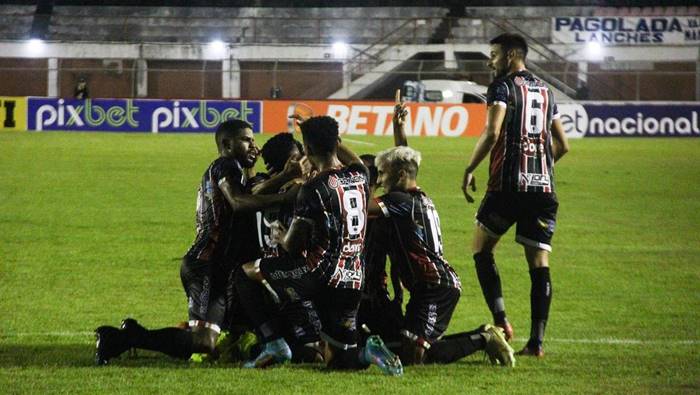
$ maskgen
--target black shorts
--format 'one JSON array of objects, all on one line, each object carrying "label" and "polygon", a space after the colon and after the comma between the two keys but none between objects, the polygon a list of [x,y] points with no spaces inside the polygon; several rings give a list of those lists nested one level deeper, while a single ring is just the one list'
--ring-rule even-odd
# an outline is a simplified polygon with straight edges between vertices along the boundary
[{"label": "black shorts", "polygon": [[425,341],[431,343],[437,340],[445,333],[460,297],[460,293],[459,289],[450,287],[434,286],[423,286],[412,290],[409,301],[406,306],[405,320],[402,334],[411,339],[418,341]]},{"label": "black shorts", "polygon": [[302,345],[310,343],[314,343],[320,340],[321,322],[315,304],[310,300],[299,300],[299,301],[284,303],[281,307],[280,313],[282,320],[281,324],[285,332],[285,338],[290,345]]},{"label": "black shorts", "polygon": [[234,307],[235,293],[232,278],[232,273],[227,273],[223,266],[215,262],[204,261],[185,256],[182,261],[180,273],[182,283],[188,299],[188,309],[189,319],[203,321],[217,325],[221,329],[228,329]]},{"label": "black shorts", "polygon": [[558,202],[555,193],[497,192],[487,192],[477,213],[476,220],[477,224],[492,237],[500,237],[516,222],[516,241],[521,244],[530,246],[545,250],[551,251],[551,241],[555,230]]},{"label": "black shorts", "polygon": [[314,273],[310,269],[303,258],[297,259],[288,257],[260,259],[260,272],[277,294],[283,304],[307,300],[313,302],[321,322],[321,338],[337,348],[346,350],[357,347],[357,330],[356,317],[361,297],[361,291],[353,289],[331,288]]}]

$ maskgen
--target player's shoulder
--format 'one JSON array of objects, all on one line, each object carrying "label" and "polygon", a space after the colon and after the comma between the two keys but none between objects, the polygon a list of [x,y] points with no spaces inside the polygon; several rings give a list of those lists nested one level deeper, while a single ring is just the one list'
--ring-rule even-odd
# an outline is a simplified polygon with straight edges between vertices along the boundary
[{"label": "player's shoulder", "polygon": [[488,85],[488,90],[490,91],[494,90],[498,88],[505,87],[507,84],[508,78],[507,74],[506,76],[502,76],[497,78],[494,78],[492,82]]}]

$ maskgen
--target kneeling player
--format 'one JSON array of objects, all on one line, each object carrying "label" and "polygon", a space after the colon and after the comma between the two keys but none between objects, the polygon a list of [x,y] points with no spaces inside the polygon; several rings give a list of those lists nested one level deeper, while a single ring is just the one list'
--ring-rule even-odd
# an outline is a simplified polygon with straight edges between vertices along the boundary
[{"label": "kneeling player", "polygon": [[139,348],[162,352],[177,358],[188,359],[192,353],[210,353],[215,351],[216,342],[227,318],[231,316],[233,292],[230,276],[234,267],[259,255],[254,239],[245,237],[254,234],[254,211],[272,205],[279,204],[293,195],[267,195],[251,196],[247,184],[247,170],[252,168],[259,152],[255,142],[251,125],[243,121],[231,120],[222,123],[214,134],[219,156],[204,173],[198,194],[197,207],[197,234],[194,243],[183,259],[180,274],[189,302],[189,324],[186,328],[174,327],[148,331],[132,319],[124,320],[121,329],[109,326],[102,326],[96,329],[96,363],[102,365],[131,348]]},{"label": "kneeling player", "polygon": [[[388,253],[392,266],[397,264],[401,282],[411,294],[406,308],[405,321],[401,332],[403,336],[400,357],[407,364],[436,363],[450,363],[471,354],[478,350],[485,350],[493,363],[497,362],[506,366],[514,366],[513,349],[507,344],[501,328],[485,325],[476,330],[443,337],[459,299],[461,286],[458,276],[443,257],[441,234],[439,218],[432,200],[417,186],[416,179],[421,159],[420,153],[408,147],[395,147],[379,153],[376,160],[379,171],[379,182],[386,192],[371,205],[371,214],[379,215],[375,223],[375,227],[372,253]],[[368,275],[368,286],[377,285],[376,274],[383,272],[383,267],[376,265]]]},{"label": "kneeling player", "polygon": [[367,170],[355,156],[349,166],[344,167],[337,155],[355,155],[338,146],[338,125],[331,117],[314,117],[301,124],[305,150],[310,161],[318,171],[317,175],[302,186],[294,210],[295,216],[288,231],[282,230],[280,237],[281,246],[290,254],[286,257],[259,260],[242,266],[245,272],[236,277],[236,285],[245,308],[265,343],[263,351],[256,359],[247,363],[246,367],[263,367],[272,363],[288,360],[291,356],[291,351],[274,324],[273,317],[257,308],[262,297],[255,281],[266,281],[277,295],[287,302],[306,299],[314,300],[323,324],[321,335],[326,344],[325,359],[327,366],[337,369],[363,369],[373,362],[387,374],[398,375],[402,373],[401,362],[383,344],[379,337],[371,337],[363,349],[357,347],[356,315],[360,300],[363,277],[363,262],[360,256],[364,241],[369,188]]}]

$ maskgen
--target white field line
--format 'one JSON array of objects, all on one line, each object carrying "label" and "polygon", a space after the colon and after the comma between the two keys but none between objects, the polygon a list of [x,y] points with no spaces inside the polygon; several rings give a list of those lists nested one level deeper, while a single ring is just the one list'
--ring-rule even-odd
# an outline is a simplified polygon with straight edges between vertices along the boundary
[{"label": "white field line", "polygon": [[[590,339],[582,338],[578,339],[556,338],[546,338],[545,342],[569,344],[590,344],[615,345],[700,345],[700,340],[650,340],[628,339],[606,338]],[[5,338],[45,337],[56,337],[71,338],[90,337],[94,335],[94,332],[88,331],[71,332],[67,331],[59,332],[24,332],[0,334],[0,339]],[[515,341],[524,342],[528,340],[527,338],[516,338]]]},{"label": "white field line", "polygon": [[374,143],[361,141],[347,138],[343,136],[342,139],[344,141],[350,142],[354,144],[364,145],[371,146],[375,146],[376,144]]}]

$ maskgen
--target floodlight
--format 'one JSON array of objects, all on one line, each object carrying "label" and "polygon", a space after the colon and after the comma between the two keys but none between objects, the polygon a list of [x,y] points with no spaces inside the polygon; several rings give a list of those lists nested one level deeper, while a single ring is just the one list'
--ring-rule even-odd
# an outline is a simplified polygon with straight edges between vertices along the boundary
[{"label": "floodlight", "polygon": [[43,40],[37,38],[33,38],[33,39],[28,40],[27,45],[26,43],[28,53],[32,56],[41,56],[43,53],[45,49],[45,44]]},{"label": "floodlight", "polygon": [[226,43],[219,39],[213,39],[209,44],[209,48],[208,48],[210,53],[213,57],[222,58],[226,56]]},{"label": "floodlight", "polygon": [[602,46],[599,42],[591,41],[586,44],[585,48],[586,54],[587,52],[588,57],[592,58],[597,59],[601,58],[603,53],[603,48]]},{"label": "floodlight", "polygon": [[337,41],[333,43],[333,49],[334,57],[337,58],[346,58],[347,56],[349,47],[348,46],[345,42],[339,41]]}]

